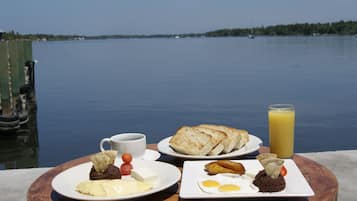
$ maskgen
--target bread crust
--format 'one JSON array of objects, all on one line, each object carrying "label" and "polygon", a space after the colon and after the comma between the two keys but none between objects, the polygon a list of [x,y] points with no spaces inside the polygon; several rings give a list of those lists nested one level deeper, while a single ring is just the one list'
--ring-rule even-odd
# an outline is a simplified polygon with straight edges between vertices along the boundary
[{"label": "bread crust", "polygon": [[204,127],[196,126],[194,127],[192,127],[202,132],[212,136],[214,140],[215,139],[216,140],[215,143],[217,143],[208,154],[209,155],[217,155],[221,153],[224,149],[224,145],[223,145],[222,141],[228,137],[226,133],[213,129]]},{"label": "bread crust", "polygon": [[219,125],[205,124],[201,124],[200,127],[204,127],[213,129],[226,133],[228,137],[227,138],[223,140],[224,149],[223,152],[226,153],[230,153],[234,148],[235,150],[237,146],[240,141],[241,137],[241,136],[234,133],[233,132],[230,128],[225,126]]},{"label": "bread crust", "polygon": [[249,136],[247,131],[234,128],[222,125],[204,124],[199,124],[201,125],[191,127],[189,126],[184,126],[178,129],[175,135],[170,139],[169,144],[171,148],[177,152],[189,155],[208,155],[212,156],[221,154],[222,153],[229,153],[236,149],[242,148],[249,140]]},{"label": "bread crust", "polygon": [[[245,146],[248,142],[249,140],[249,136],[248,131],[227,126],[223,125],[204,124],[199,125],[201,126],[219,130],[227,133],[233,136],[234,135],[238,135],[237,143],[233,149],[240,149]],[[229,151],[230,147],[229,147],[225,149],[225,154],[226,153],[227,153],[226,151]],[[232,140],[232,137],[231,138]]]},{"label": "bread crust", "polygon": [[174,136],[170,139],[169,144],[175,151],[185,154],[192,155],[206,155],[211,151],[214,146],[218,144],[217,140],[213,139],[214,138],[210,135],[209,135],[191,127],[185,126],[183,126],[178,130]]}]

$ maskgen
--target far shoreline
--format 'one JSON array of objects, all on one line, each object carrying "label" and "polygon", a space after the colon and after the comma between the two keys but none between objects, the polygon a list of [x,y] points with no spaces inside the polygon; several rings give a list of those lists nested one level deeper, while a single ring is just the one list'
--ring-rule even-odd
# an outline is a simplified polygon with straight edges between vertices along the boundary
[{"label": "far shoreline", "polygon": [[[50,42],[71,41],[84,41],[105,40],[138,40],[159,39],[168,39],[172,40],[193,39],[217,39],[230,38],[234,38],[249,39],[248,36],[223,36],[209,37],[203,36],[201,37],[182,37],[178,39],[177,38],[169,37],[128,37],[114,38],[116,37],[108,38],[98,38],[92,39],[94,38],[78,39],[66,39],[60,40],[62,39],[54,40],[48,40],[44,39],[32,40],[34,42]],[[257,35],[259,36],[255,36],[255,38],[305,38],[357,38],[357,36],[355,35],[321,35],[317,36],[297,35],[273,35],[275,36],[267,35]]]},{"label": "far shoreline", "polygon": [[221,29],[216,30],[203,33],[190,33],[158,34],[134,34],[130,35],[126,34],[94,35],[91,36],[87,35],[66,35],[44,34],[36,33],[38,34],[23,34],[13,31],[0,33],[0,41],[1,39],[1,34],[3,40],[16,40],[18,39],[36,41],[55,41],[78,40],[92,40],[115,39],[139,39],[162,38],[170,38],[174,39],[189,38],[212,38],[235,37],[246,37],[253,39],[256,37],[326,37],[342,37],[346,36],[357,37],[357,21],[341,21],[336,22],[322,23],[301,23],[281,25],[265,26],[249,28],[243,28]]}]

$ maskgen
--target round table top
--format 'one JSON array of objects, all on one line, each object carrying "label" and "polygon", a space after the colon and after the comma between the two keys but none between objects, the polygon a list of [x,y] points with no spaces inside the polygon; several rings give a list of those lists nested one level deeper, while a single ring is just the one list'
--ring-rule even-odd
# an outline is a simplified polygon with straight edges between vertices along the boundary
[{"label": "round table top", "polygon": [[[294,155],[293,159],[308,182],[315,193],[315,196],[307,198],[285,198],[282,200],[291,201],[303,200],[316,201],[336,201],[337,199],[338,183],[336,177],[330,170],[314,161],[298,155]],[[52,179],[58,174],[67,169],[80,164],[90,161],[90,155],[88,155],[62,164],[51,169],[35,180],[28,189],[27,198],[28,201],[71,201],[74,199],[67,198],[60,195],[54,191],[51,186]],[[144,197],[148,200],[163,200],[172,201],[183,200],[179,198],[179,189],[180,181],[179,184],[171,187],[163,191]],[[183,160],[164,155],[158,160],[174,164],[182,170]],[[151,144],[147,147],[154,150],[158,150],[156,144]],[[270,150],[266,147],[261,147],[259,152],[267,152]],[[249,156],[241,157],[238,159],[245,159]],[[256,200],[254,199],[238,199],[241,200]],[[271,199],[263,199],[264,200],[273,200]],[[140,199],[134,199],[139,201]],[[263,198],[259,198],[260,201]]]}]

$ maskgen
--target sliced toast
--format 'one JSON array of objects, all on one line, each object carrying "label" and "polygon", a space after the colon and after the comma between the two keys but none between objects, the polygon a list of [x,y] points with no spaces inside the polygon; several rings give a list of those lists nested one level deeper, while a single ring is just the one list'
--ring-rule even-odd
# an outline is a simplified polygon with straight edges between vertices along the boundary
[{"label": "sliced toast", "polygon": [[207,155],[219,142],[214,138],[210,135],[202,132],[197,129],[190,127],[186,126],[182,126],[170,140],[169,143],[172,148],[176,151],[184,154],[193,155]]},{"label": "sliced toast", "polygon": [[218,125],[206,124],[202,124],[198,126],[201,127],[209,128],[220,131],[226,133],[228,137],[223,140],[222,143],[224,145],[224,149],[223,152],[226,153],[230,153],[233,149],[237,149],[241,140],[242,136],[235,133],[235,131],[230,128],[226,126]]},{"label": "sliced toast", "polygon": [[223,152],[224,148],[224,147],[223,143],[219,143],[207,154],[210,156],[214,156],[218,155]]},{"label": "sliced toast", "polygon": [[239,142],[236,147],[236,149],[240,149],[241,148],[247,144],[249,140],[249,136],[248,131],[234,128],[230,128],[232,131],[234,133],[241,136],[241,140]]},{"label": "sliced toast", "polygon": [[204,127],[196,126],[192,128],[194,128],[200,131],[210,135],[217,141],[217,143],[213,149],[207,154],[210,155],[217,155],[221,153],[224,149],[223,140],[227,138],[228,136],[227,134],[218,130],[213,129]]}]

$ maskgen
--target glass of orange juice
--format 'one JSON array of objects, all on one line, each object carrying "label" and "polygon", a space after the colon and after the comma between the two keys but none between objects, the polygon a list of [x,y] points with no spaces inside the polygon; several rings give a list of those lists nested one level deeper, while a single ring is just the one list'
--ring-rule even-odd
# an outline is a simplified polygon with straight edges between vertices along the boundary
[{"label": "glass of orange juice", "polygon": [[295,110],[293,105],[289,104],[275,104],[269,106],[268,112],[269,124],[269,131],[270,149],[271,153],[277,154],[279,158],[291,158],[294,153],[294,139],[295,117]]}]

